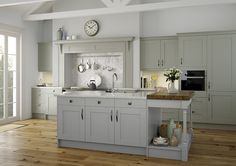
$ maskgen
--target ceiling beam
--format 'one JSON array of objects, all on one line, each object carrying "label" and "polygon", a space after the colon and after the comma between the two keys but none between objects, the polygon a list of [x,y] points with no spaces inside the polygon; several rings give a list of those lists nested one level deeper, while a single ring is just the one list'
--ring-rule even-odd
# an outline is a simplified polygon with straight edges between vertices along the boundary
[{"label": "ceiling beam", "polygon": [[49,13],[39,14],[35,14],[27,16],[23,19],[30,21],[48,20],[51,19],[61,19],[77,17],[94,16],[102,15],[115,14],[132,13],[137,12],[141,12],[159,10],[175,8],[186,7],[200,6],[207,5],[213,5],[232,4],[236,4],[236,0],[180,0],[176,1],[164,2],[154,3],[142,4],[126,6],[123,6],[111,8],[103,8],[91,9],[79,10],[60,12]]},{"label": "ceiling beam", "polygon": [[54,0],[1,0],[0,3],[0,7],[7,7],[11,6],[24,5],[37,3],[41,3],[45,2],[56,1]]}]

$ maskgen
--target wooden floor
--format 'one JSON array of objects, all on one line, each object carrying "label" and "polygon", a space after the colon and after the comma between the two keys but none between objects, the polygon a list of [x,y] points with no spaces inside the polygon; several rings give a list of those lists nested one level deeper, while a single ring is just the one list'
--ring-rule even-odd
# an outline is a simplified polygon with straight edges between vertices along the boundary
[{"label": "wooden floor", "polygon": [[66,148],[57,148],[56,131],[56,121],[34,120],[28,120],[21,122],[17,122],[17,124],[26,124],[26,126],[0,133],[0,166],[15,166],[42,165],[49,166],[53,165],[66,166],[74,165],[85,166],[148,166],[172,166],[170,165],[209,166],[213,165],[216,166],[236,166],[236,131],[205,130],[194,130],[195,135],[194,136],[193,143],[190,150],[189,161],[187,162],[154,158],[145,158],[145,156],[132,155],[112,153]]}]

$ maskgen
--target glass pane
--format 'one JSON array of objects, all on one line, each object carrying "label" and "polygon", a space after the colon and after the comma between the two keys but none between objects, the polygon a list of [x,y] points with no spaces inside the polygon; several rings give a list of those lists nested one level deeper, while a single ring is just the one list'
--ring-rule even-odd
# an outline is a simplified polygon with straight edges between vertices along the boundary
[{"label": "glass pane", "polygon": [[8,40],[8,54],[12,54],[16,55],[16,38],[14,37],[10,37],[9,35]]},{"label": "glass pane", "polygon": [[13,87],[13,71],[8,71],[8,87]]},{"label": "glass pane", "polygon": [[4,114],[3,109],[4,109],[3,105],[0,105],[0,119],[3,119]]},{"label": "glass pane", "polygon": [[3,89],[0,89],[0,104],[3,104]]},{"label": "glass pane", "polygon": [[17,88],[16,87],[16,71],[13,71],[13,87]]},{"label": "glass pane", "polygon": [[3,81],[4,83],[3,78],[3,71],[0,70],[0,88],[3,88]]},{"label": "glass pane", "polygon": [[0,35],[0,54],[3,54],[5,51],[5,47],[4,36],[2,35]]},{"label": "glass pane", "polygon": [[13,103],[9,103],[11,104],[8,104],[8,117],[13,117]]},{"label": "glass pane", "polygon": [[16,88],[13,88],[13,102],[16,102]]},{"label": "glass pane", "polygon": [[0,70],[3,70],[4,66],[4,57],[1,53],[0,55]]},{"label": "glass pane", "polygon": [[13,102],[13,89],[12,88],[8,88],[8,102]]},{"label": "glass pane", "polygon": [[11,71],[15,71],[16,69],[16,56],[14,55],[8,55],[8,70]]}]

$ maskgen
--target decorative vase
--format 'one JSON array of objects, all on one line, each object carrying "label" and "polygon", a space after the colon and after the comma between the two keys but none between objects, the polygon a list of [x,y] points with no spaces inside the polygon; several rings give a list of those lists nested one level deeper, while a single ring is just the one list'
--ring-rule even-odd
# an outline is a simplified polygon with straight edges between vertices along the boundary
[{"label": "decorative vase", "polygon": [[173,119],[170,119],[168,125],[167,132],[167,136],[170,140],[173,135],[173,131],[175,127],[176,129],[176,125]]},{"label": "decorative vase", "polygon": [[168,93],[178,93],[178,89],[176,89],[175,84],[176,83],[171,81],[168,85]]},{"label": "decorative vase", "polygon": [[57,32],[57,40],[63,40],[63,33],[64,33],[62,28],[59,28]]}]

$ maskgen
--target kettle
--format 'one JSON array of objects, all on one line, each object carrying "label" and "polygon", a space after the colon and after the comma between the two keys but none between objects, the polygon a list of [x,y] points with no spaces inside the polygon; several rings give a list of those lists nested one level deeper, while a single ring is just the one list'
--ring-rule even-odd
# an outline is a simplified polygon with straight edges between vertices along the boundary
[{"label": "kettle", "polygon": [[87,84],[90,89],[95,90],[96,88],[95,80],[90,80],[90,82],[91,83]]}]

